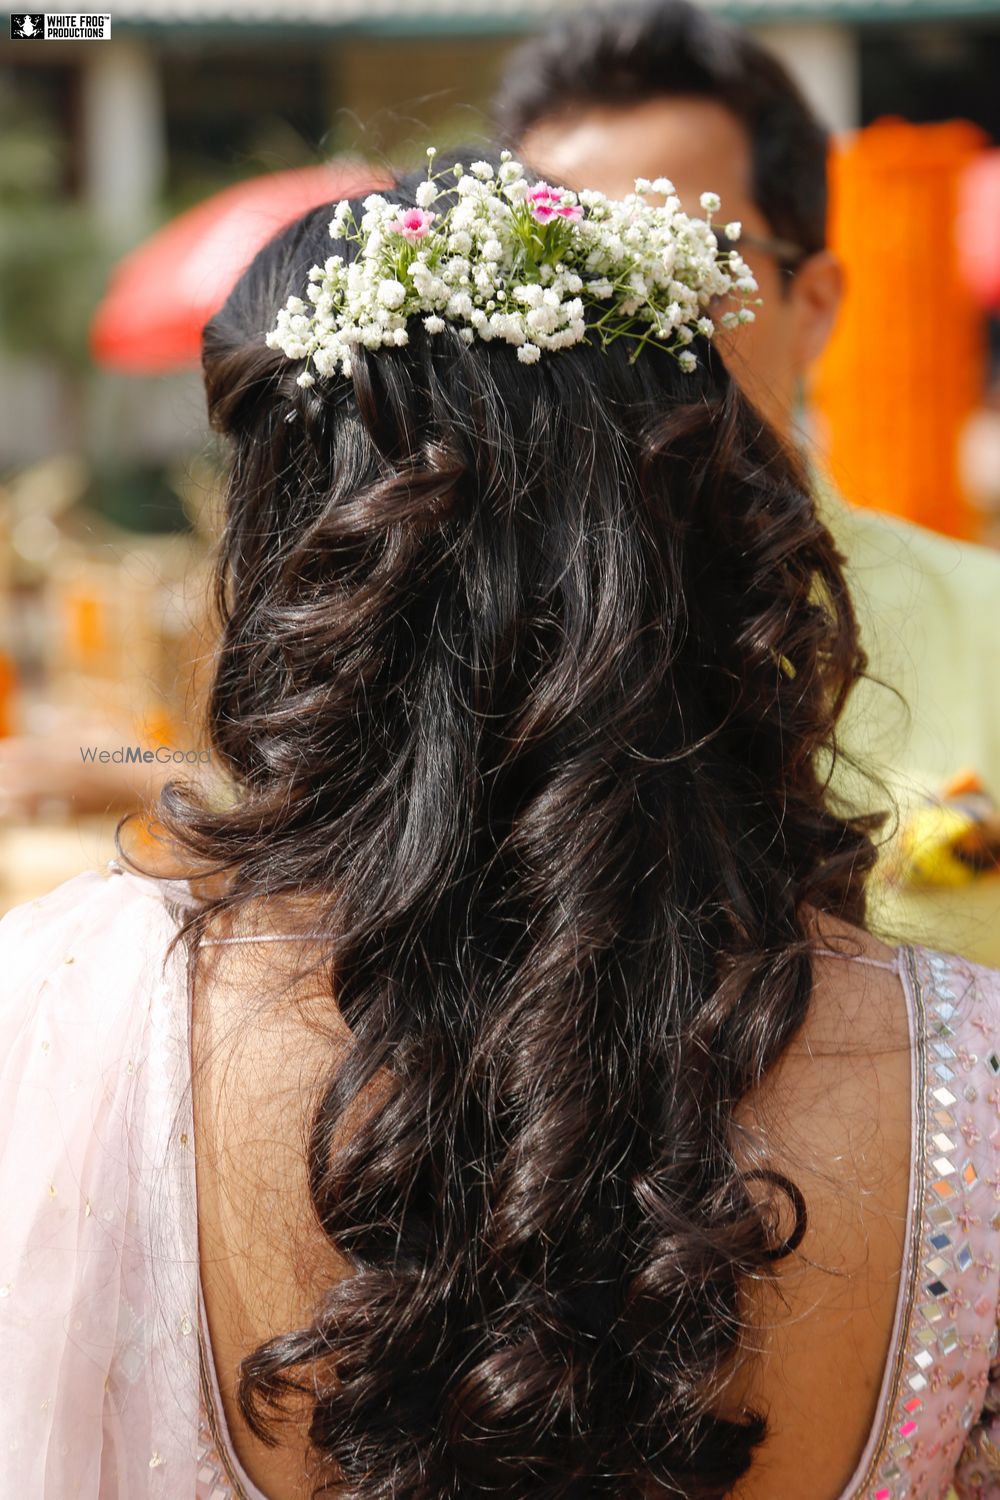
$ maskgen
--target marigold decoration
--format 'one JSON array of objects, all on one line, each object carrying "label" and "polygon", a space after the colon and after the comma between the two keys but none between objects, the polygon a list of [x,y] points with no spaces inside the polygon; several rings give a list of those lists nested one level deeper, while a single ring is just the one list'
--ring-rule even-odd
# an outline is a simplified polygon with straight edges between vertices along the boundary
[{"label": "marigold decoration", "polygon": [[[757,282],[737,250],[720,247],[711,222],[721,203],[712,192],[701,195],[704,220],[686,215],[668,179],[636,180],[635,191],[623,200],[526,181],[521,164],[503,152],[498,169],[483,161],[453,168],[454,179],[446,189],[433,169],[435,148],[428,149],[428,177],[417,186],[415,207],[400,207],[376,193],[365,198],[359,223],[348,199],[336,205],[329,234],[358,247],[354,260],[335,254],[309,272],[307,298],[289,297],[265,343],[307,363],[297,382],[308,388],[319,377],[349,376],[354,349],[407,345],[413,318],[431,335],[440,335],[451,323],[465,342],[500,340],[516,347],[519,361],[530,366],[546,351],[563,350],[595,337],[603,347],[622,336],[634,342],[633,359],[652,339],[668,350],[686,372],[697,368],[694,340],[752,320]],[[739,238],[738,222],[724,228],[729,241]],[[715,314],[721,298],[737,304]],[[651,194],[665,200],[658,205],[646,201]]]}]

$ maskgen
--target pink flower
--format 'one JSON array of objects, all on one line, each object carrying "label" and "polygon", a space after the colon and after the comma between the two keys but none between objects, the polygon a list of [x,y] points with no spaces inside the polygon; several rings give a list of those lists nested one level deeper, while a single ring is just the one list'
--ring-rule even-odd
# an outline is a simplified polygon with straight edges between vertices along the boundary
[{"label": "pink flower", "polygon": [[528,192],[528,199],[533,216],[538,223],[547,224],[556,216],[578,223],[582,217],[582,209],[578,206],[563,202],[567,190],[563,188],[553,188],[545,182],[539,182]]},{"label": "pink flower", "polygon": [[413,245],[426,236],[437,215],[419,208],[410,208],[400,212],[388,226],[390,231],[400,235]]}]

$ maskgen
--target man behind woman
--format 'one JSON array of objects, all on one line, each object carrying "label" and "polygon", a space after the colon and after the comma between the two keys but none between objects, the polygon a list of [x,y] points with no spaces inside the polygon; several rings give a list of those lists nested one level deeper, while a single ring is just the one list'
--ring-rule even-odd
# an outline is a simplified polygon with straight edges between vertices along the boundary
[{"label": "man behind woman", "polygon": [[[725,24],[686,0],[656,0],[580,13],[530,42],[508,64],[494,105],[499,130],[544,175],[622,195],[637,177],[669,176],[690,208],[707,182],[721,195],[726,219],[742,220],[746,253],[762,286],[763,301],[757,321],[725,350],[733,374],[779,432],[791,437],[800,388],[831,333],[842,292],[842,273],[827,241],[827,134],[780,62],[747,31]],[[897,801],[904,819],[968,767],[1000,799],[1000,554],[942,537],[893,517],[845,505],[818,476],[818,501],[842,552],[870,667],[848,703],[842,726],[843,745],[876,780],[852,775],[843,760],[837,788],[854,802],[870,807]],[[988,875],[963,886],[921,889],[874,882],[871,917],[882,930],[1000,964],[1000,875]]]}]

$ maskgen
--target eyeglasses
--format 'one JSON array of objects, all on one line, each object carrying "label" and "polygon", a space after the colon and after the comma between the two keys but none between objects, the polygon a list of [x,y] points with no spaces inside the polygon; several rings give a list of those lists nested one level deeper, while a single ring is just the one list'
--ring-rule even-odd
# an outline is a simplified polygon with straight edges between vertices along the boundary
[{"label": "eyeglasses", "polygon": [[794,276],[803,263],[813,253],[794,242],[783,238],[760,235],[743,231],[737,240],[730,240],[723,231],[718,237],[721,246],[739,250],[744,247],[758,250],[774,258],[780,271],[789,277]]}]

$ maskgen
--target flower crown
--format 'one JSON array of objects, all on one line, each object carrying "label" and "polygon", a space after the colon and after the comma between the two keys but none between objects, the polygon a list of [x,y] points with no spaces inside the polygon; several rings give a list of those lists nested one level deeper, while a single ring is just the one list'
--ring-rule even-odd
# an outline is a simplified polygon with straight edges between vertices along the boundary
[{"label": "flower crown", "polygon": [[[516,347],[519,361],[534,365],[543,353],[575,346],[592,334],[604,347],[620,336],[634,341],[633,359],[652,340],[672,353],[683,371],[696,369],[697,357],[689,347],[698,335],[711,339],[717,324],[707,309],[721,297],[739,302],[718,318],[725,328],[754,319],[747,302],[759,288],[737,251],[720,249],[711,222],[721,203],[712,192],[701,195],[704,220],[685,215],[668,179],[636,180],[635,192],[616,202],[595,191],[575,192],[525,180],[521,164],[504,152],[497,169],[483,161],[452,168],[455,181],[442,189],[429,148],[427,178],[417,186],[414,208],[403,208],[375,193],[365,198],[360,223],[347,199],[337,204],[329,234],[359,247],[353,261],[336,254],[309,271],[308,300],[291,296],[265,339],[268,346],[308,362],[297,383],[308,388],[318,376],[350,375],[354,349],[407,345],[410,320],[420,317],[428,334],[439,335],[450,322],[465,342],[501,340]],[[739,223],[724,227],[728,240],[740,236]],[[659,207],[645,201],[650,193],[666,200]],[[452,195],[444,212],[434,208],[448,194]]]}]

